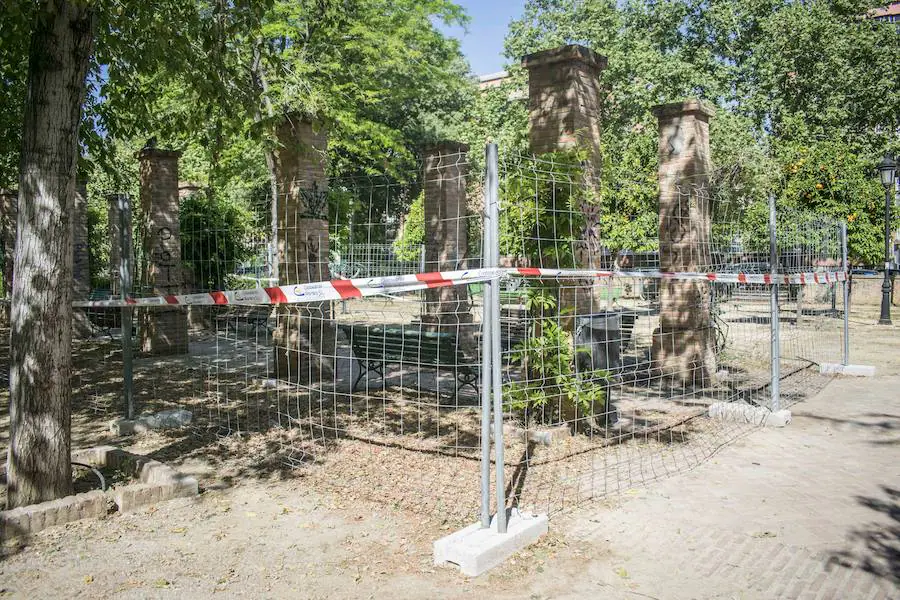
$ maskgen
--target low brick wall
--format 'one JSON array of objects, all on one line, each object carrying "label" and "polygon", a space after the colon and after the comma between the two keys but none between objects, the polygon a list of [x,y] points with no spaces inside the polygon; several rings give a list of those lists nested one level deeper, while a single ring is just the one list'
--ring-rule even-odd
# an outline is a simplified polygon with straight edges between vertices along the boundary
[{"label": "low brick wall", "polygon": [[0,539],[7,539],[11,537],[33,534],[49,527],[87,518],[98,518],[107,514],[107,496],[100,489],[89,492],[70,496],[64,498],[0,512]]},{"label": "low brick wall", "polygon": [[0,540],[33,534],[49,527],[87,518],[99,518],[107,514],[108,500],[112,500],[120,512],[129,512],[145,506],[180,497],[190,497],[199,494],[197,479],[182,474],[163,463],[110,446],[102,446],[73,452],[71,461],[90,465],[96,468],[107,467],[118,469],[130,474],[137,479],[136,483],[114,488],[105,492],[96,490],[42,503],[0,512]]}]

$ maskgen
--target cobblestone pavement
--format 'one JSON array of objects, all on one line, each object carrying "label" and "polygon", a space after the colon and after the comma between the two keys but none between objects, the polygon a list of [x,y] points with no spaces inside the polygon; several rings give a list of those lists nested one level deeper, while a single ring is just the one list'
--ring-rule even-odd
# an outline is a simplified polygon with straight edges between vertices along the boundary
[{"label": "cobblestone pavement", "polygon": [[900,376],[867,379],[836,379],[816,397],[793,407],[794,422],[785,429],[762,429],[745,436],[690,473],[666,480],[621,501],[613,510],[580,512],[562,526],[570,544],[603,556],[584,563],[580,575],[566,575],[564,584],[536,580],[532,590],[545,597],[676,598],[862,598],[900,598]]}]

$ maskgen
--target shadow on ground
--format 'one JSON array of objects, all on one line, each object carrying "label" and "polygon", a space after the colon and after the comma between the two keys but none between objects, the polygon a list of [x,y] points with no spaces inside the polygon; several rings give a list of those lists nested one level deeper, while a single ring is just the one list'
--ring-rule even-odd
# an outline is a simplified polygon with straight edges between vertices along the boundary
[{"label": "shadow on ground", "polygon": [[882,520],[851,531],[847,540],[850,548],[833,552],[828,556],[827,568],[837,568],[860,569],[895,585],[900,585],[900,489],[887,486],[881,486],[882,495],[876,497],[858,496],[857,501],[864,506],[890,519],[886,525]]}]

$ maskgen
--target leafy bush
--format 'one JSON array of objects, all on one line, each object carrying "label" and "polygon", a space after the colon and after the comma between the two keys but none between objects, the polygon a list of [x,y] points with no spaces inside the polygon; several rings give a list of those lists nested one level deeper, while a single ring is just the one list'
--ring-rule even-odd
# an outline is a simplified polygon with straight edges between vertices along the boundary
[{"label": "leafy bush", "polygon": [[[551,318],[537,318],[533,322],[529,338],[514,348],[513,359],[522,363],[526,381],[510,383],[508,395],[512,409],[525,412],[526,420],[532,418],[535,412],[552,411],[557,407],[574,406],[581,415],[590,415],[605,404],[605,385],[610,373],[602,370],[592,370],[576,374],[576,352],[590,352],[586,349],[575,350],[572,335]],[[529,290],[526,308],[533,312],[552,312],[556,307],[556,299],[545,289]]]}]

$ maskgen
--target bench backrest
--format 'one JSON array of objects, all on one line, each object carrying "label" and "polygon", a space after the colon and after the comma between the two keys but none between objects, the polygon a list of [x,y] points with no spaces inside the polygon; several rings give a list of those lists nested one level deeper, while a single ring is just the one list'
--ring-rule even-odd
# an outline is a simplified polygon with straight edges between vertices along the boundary
[{"label": "bench backrest", "polygon": [[355,325],[343,325],[338,325],[348,337],[355,356],[363,360],[384,360],[432,365],[443,365],[450,366],[468,364],[472,361],[464,356],[459,349],[456,338],[450,334],[424,331],[421,327],[390,327]]}]

